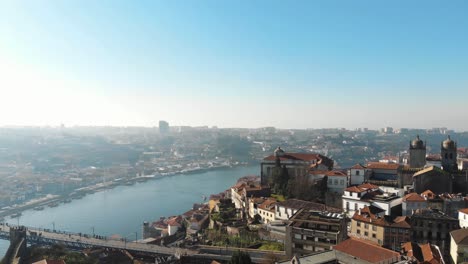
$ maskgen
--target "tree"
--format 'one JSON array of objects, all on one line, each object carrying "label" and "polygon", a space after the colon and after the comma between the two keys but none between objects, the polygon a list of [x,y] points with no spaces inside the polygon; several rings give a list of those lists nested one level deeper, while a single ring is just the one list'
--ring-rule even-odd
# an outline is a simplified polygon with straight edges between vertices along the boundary
[{"label": "tree", "polygon": [[260,224],[262,218],[261,217],[259,214],[255,214],[253,218],[253,220],[252,224]]},{"label": "tree", "polygon": [[251,264],[253,263],[251,259],[249,254],[246,252],[245,252],[238,250],[239,251],[235,251],[232,256],[230,261],[228,262],[231,264]]}]

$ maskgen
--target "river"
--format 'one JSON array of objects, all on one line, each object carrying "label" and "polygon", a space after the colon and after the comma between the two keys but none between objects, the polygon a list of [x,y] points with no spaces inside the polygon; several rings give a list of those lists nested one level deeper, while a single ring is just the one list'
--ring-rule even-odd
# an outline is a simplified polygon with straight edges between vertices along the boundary
[{"label": "river", "polygon": [[[70,203],[62,204],[56,207],[47,207],[41,211],[28,210],[23,212],[22,216],[18,219],[5,219],[10,223],[52,229],[54,225],[56,230],[86,233],[91,235],[94,229],[95,234],[107,236],[118,234],[129,239],[135,239],[135,231],[141,239],[142,222],[147,221],[154,221],[161,217],[181,214],[190,209],[193,204],[203,202],[203,196],[220,193],[234,184],[238,178],[247,175],[259,175],[260,166],[247,166],[189,174],[174,175],[128,186],[120,186],[88,195],[78,200],[74,200]],[[0,256],[3,256],[9,244],[8,240],[0,240]]]}]

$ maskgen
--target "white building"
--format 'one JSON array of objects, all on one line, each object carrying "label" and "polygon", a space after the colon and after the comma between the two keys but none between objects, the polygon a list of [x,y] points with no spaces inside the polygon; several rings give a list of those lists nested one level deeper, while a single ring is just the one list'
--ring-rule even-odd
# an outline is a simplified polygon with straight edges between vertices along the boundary
[{"label": "white building", "polygon": [[352,185],[359,185],[363,183],[364,183],[365,179],[366,167],[360,164],[357,164],[350,168],[349,172],[350,182],[349,184]]},{"label": "white building", "polygon": [[344,192],[342,199],[343,209],[351,219],[355,212],[367,206],[373,205],[381,209],[385,210],[385,215],[392,215],[392,208],[396,207],[402,203],[402,198],[398,196],[399,192],[386,192],[377,186],[369,183],[366,183],[361,185],[357,186],[348,187]]},{"label": "white building", "polygon": [[465,209],[461,209],[458,211],[458,215],[459,223],[461,228],[468,228],[468,208],[463,208]]},{"label": "white building", "polygon": [[405,216],[411,216],[415,210],[420,209],[427,208],[428,204],[426,199],[422,196],[416,193],[410,193],[403,197],[402,202],[402,215]]},{"label": "white building", "polygon": [[277,203],[276,199],[272,198],[267,198],[263,203],[259,204],[257,209],[258,213],[261,217],[264,224],[267,224],[272,222],[275,221],[275,208],[276,210],[275,204]]},{"label": "white building", "polygon": [[348,186],[348,176],[344,173],[340,171],[334,171],[336,170],[332,171],[328,171],[325,175],[328,177],[327,187],[330,192],[344,193],[343,192]]}]

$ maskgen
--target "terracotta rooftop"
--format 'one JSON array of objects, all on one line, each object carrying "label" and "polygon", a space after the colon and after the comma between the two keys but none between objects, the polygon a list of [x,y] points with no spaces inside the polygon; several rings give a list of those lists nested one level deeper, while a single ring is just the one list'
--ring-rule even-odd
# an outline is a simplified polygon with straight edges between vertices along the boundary
[{"label": "terracotta rooftop", "polygon": [[409,217],[405,216],[399,216],[393,219],[393,223],[391,225],[392,227],[407,228],[411,228],[410,219]]},{"label": "terracotta rooftop", "polygon": [[258,206],[259,208],[264,210],[268,210],[270,211],[275,209],[275,205],[277,202],[277,200],[273,198],[269,198],[265,200],[260,204]]},{"label": "terracotta rooftop", "polygon": [[364,192],[365,190],[355,186],[353,186],[346,188],[345,191],[353,192],[357,193]]},{"label": "terracotta rooftop", "polygon": [[416,202],[425,202],[426,200],[420,195],[416,193],[410,193],[408,194],[403,197],[403,201]]},{"label": "terracotta rooftop", "polygon": [[373,184],[367,183],[365,183],[360,185],[359,184],[358,188],[365,189],[377,189],[380,187],[378,186]]},{"label": "terracotta rooftop", "polygon": [[460,209],[459,212],[466,214],[468,214],[468,208],[462,208],[464,209]]},{"label": "terracotta rooftop", "polygon": [[384,226],[390,226],[391,223],[387,221],[387,219],[382,215],[378,215],[385,211],[381,209],[371,205],[370,207],[366,206],[363,209],[356,211],[352,218],[354,220],[361,222],[372,223],[373,225]]},{"label": "terracotta rooftop", "polygon": [[373,263],[378,263],[390,260],[395,260],[395,261],[400,259],[400,255],[399,253],[379,246],[373,243],[368,242],[361,239],[354,238],[350,238],[340,243],[334,247],[335,250],[368,262]]},{"label": "terracotta rooftop", "polygon": [[423,192],[422,191],[421,196],[428,198],[426,199],[433,199],[437,196],[430,190],[427,190]]},{"label": "terracotta rooftop", "polygon": [[329,177],[338,176],[343,176],[347,177],[347,173],[346,175],[344,172],[336,170],[331,170],[333,171],[328,171],[324,174]]},{"label": "terracotta rooftop", "polygon": [[402,251],[405,255],[411,259],[415,259],[418,263],[431,264],[438,264],[442,263],[442,259],[439,253],[440,253],[438,249],[434,246],[428,243],[426,244],[419,245],[416,243],[411,242],[407,242],[402,245]]},{"label": "terracotta rooftop", "polygon": [[359,163],[356,164],[349,169],[363,169],[367,168],[365,167]]},{"label": "terracotta rooftop", "polygon": [[367,168],[370,169],[380,169],[393,170],[397,170],[400,166],[400,165],[396,163],[392,163],[374,162],[370,162],[367,164]]}]

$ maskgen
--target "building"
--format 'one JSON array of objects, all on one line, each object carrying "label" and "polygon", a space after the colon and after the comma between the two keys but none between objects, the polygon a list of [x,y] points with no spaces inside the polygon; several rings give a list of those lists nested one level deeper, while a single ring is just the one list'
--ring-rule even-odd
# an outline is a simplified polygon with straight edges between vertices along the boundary
[{"label": "building", "polygon": [[435,245],[429,243],[425,244],[419,244],[411,242],[407,242],[402,245],[401,252],[410,263],[419,264],[445,264],[445,263],[439,248]]},{"label": "building", "polygon": [[451,172],[456,171],[458,170],[457,157],[457,143],[452,140],[451,139],[449,135],[448,138],[441,143],[441,162],[443,170]]},{"label": "building", "polygon": [[249,213],[248,203],[247,199],[253,197],[269,197],[271,194],[270,188],[267,186],[263,186],[256,180],[247,179],[247,180],[238,182],[229,189],[231,189],[230,194],[232,201],[235,205],[236,209],[238,209],[243,213]]},{"label": "building", "polygon": [[399,215],[400,207],[402,200],[401,193],[402,195],[402,190],[398,189],[382,187],[368,183],[357,186],[353,186],[346,188],[342,196],[342,203],[343,209],[347,214],[351,218],[357,210],[361,209],[367,206],[373,205],[384,210],[386,215]]},{"label": "building", "polygon": [[468,262],[468,229],[458,229],[460,230],[455,230],[450,232],[450,255],[451,263],[464,263]]},{"label": "building", "polygon": [[418,172],[413,175],[413,180],[414,188],[415,192],[420,193],[426,190],[430,190],[436,193],[452,193],[452,177],[450,173],[435,166],[431,166],[422,170]]},{"label": "building", "polygon": [[292,257],[294,255],[303,256],[317,251],[330,250],[335,245],[347,238],[346,229],[346,219],[343,213],[334,213],[325,211],[319,212],[313,210],[301,209],[290,218],[290,222],[286,228],[285,252],[288,257]]},{"label": "building", "polygon": [[339,193],[341,194],[348,186],[348,175],[343,172],[335,170],[331,170],[333,171],[329,171],[325,172],[325,176],[327,176],[327,181],[328,179],[327,185],[328,191],[332,192]]},{"label": "building", "polygon": [[426,164],[426,145],[421,139],[420,140],[419,135],[415,139],[410,142],[409,149],[409,162],[410,168],[423,168]]},{"label": "building", "polygon": [[458,211],[458,215],[459,223],[461,228],[468,228],[468,208],[464,208],[459,210]]},{"label": "building", "polygon": [[394,217],[384,215],[385,211],[374,206],[366,206],[355,213],[351,220],[351,228],[350,232],[351,236],[357,237],[368,240],[390,249],[399,250],[402,243],[409,241],[411,238],[411,226],[409,218],[402,216]]},{"label": "building", "polygon": [[405,216],[411,216],[415,210],[427,208],[427,202],[425,198],[421,195],[417,193],[410,193],[406,195],[405,195],[402,200],[402,215]]},{"label": "building", "polygon": [[264,199],[264,201],[257,205],[257,212],[259,216],[260,214],[263,223],[267,224],[272,222],[275,221],[275,206],[277,202],[277,200],[273,198],[266,198],[268,199]]},{"label": "building", "polygon": [[366,175],[366,181],[375,184],[385,186],[391,186],[395,187],[399,186],[398,175],[403,166],[397,163],[370,162],[365,166],[368,172]]},{"label": "building", "polygon": [[459,224],[458,219],[451,217],[436,209],[421,209],[415,211],[411,218],[411,224],[413,233],[412,236],[412,241],[418,243],[429,243],[437,245],[440,249],[444,257],[447,258],[449,254],[450,239],[449,232],[459,229]]},{"label": "building", "polygon": [[335,246],[334,249],[336,253],[336,256],[339,261],[338,263],[368,264],[370,263],[381,264],[385,263],[386,264],[396,263],[401,261],[401,257],[400,253],[384,248],[372,242],[361,239],[351,237]]},{"label": "building", "polygon": [[319,154],[307,153],[290,153],[284,152],[279,146],[274,152],[274,154],[264,158],[261,164],[261,184],[267,184],[270,177],[272,178],[273,168],[281,165],[281,167],[285,166],[287,169],[290,177],[294,177],[303,176],[307,174],[310,169],[319,170],[332,170],[334,163],[331,159],[325,156]]},{"label": "building", "polygon": [[161,135],[164,135],[169,133],[169,123],[165,121],[161,120],[159,122],[159,131]]},{"label": "building", "polygon": [[358,163],[359,164],[357,164],[350,168],[348,172],[350,180],[350,185],[359,185],[365,182],[365,175],[367,171],[366,167]]},{"label": "building", "polygon": [[281,202],[276,203],[275,208],[275,220],[288,220],[301,209],[306,209],[310,211],[323,212],[323,211],[336,212],[342,212],[341,209],[330,207],[323,204],[307,201],[296,199],[288,199],[288,200]]}]

